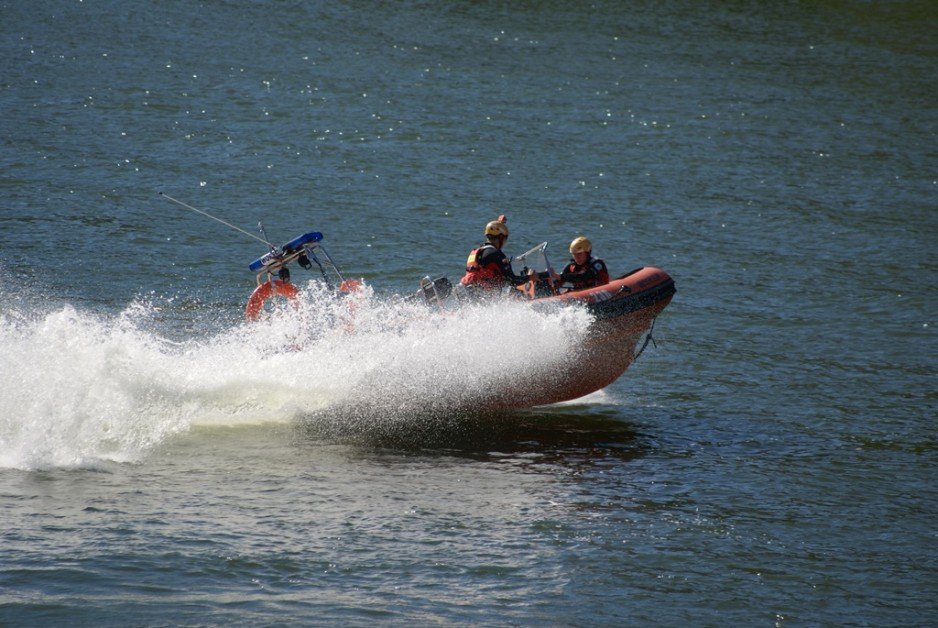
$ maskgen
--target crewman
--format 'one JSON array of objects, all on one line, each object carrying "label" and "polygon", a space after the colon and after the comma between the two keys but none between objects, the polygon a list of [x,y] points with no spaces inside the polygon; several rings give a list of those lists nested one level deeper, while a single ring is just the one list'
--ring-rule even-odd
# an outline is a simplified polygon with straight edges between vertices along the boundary
[{"label": "crewman", "polygon": [[592,243],[585,237],[581,236],[574,239],[569,246],[569,250],[573,258],[560,275],[554,278],[561,283],[568,283],[572,285],[572,290],[580,290],[603,285],[609,282],[609,275],[604,260],[592,257]]},{"label": "crewman", "polygon": [[501,250],[506,242],[509,232],[506,222],[506,218],[503,214],[496,220],[491,221],[485,226],[484,233],[487,241],[471,251],[467,259],[466,272],[460,283],[468,288],[480,290],[487,293],[496,293],[506,286],[521,285],[528,281],[528,277],[524,275],[515,275],[511,267],[510,260]]}]

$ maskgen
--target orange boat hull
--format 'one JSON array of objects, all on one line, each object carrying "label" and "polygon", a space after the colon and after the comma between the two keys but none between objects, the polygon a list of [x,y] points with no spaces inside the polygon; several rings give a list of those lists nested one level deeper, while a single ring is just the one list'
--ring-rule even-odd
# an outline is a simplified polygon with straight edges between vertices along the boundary
[{"label": "orange boat hull", "polygon": [[562,303],[578,303],[586,305],[594,317],[587,340],[571,352],[564,361],[539,373],[539,381],[519,392],[517,383],[509,383],[489,397],[485,405],[488,410],[518,409],[561,402],[578,398],[605,388],[621,376],[635,359],[636,348],[649,331],[654,320],[670,302],[675,292],[674,281],[662,270],[652,267],[645,267],[618,278],[603,286],[535,300],[535,306]]}]

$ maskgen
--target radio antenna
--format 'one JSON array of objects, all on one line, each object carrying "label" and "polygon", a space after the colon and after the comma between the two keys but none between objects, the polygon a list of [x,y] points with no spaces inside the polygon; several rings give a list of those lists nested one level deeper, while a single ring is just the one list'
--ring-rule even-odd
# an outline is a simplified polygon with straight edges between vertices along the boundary
[{"label": "radio antenna", "polygon": [[159,195],[170,201],[197,213],[207,217],[254,239],[262,242],[272,249],[277,249],[274,245],[266,239],[266,233],[262,232],[265,237],[261,238],[224,220],[223,220],[204,211],[196,208],[186,203],[172,197],[160,191]]}]

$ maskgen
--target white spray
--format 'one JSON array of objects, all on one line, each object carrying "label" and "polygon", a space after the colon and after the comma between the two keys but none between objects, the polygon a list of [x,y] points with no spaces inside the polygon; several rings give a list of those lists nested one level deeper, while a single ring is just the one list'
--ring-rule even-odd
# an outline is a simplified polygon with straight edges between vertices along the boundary
[{"label": "white spray", "polygon": [[468,412],[497,378],[536,386],[540,368],[566,360],[589,326],[589,316],[582,310],[567,308],[550,313],[536,312],[521,304],[504,303],[464,307],[456,313],[442,313],[396,299],[379,299],[368,289],[338,300],[322,285],[312,281],[303,287],[298,307],[287,307],[265,320],[222,330],[211,336],[171,341],[161,332],[154,305],[136,302],[115,317],[78,311],[69,305],[43,312],[12,307],[0,313],[0,468],[38,468],[91,465],[104,460],[127,462],[139,460],[154,447],[193,426],[267,422],[330,421],[332,426],[357,422],[353,429],[389,429],[427,414]]}]

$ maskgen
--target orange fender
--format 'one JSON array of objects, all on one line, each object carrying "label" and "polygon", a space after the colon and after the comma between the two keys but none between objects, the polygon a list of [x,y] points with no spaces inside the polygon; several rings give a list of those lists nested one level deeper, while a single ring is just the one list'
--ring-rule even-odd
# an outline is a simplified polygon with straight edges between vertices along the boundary
[{"label": "orange fender", "polygon": [[299,291],[293,284],[277,279],[258,285],[248,300],[245,311],[245,318],[252,321],[257,320],[260,316],[263,310],[264,303],[270,298],[274,296],[280,296],[294,302],[298,297]]}]

